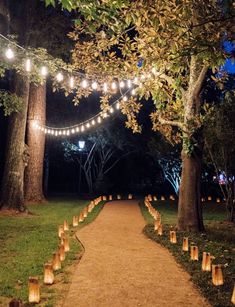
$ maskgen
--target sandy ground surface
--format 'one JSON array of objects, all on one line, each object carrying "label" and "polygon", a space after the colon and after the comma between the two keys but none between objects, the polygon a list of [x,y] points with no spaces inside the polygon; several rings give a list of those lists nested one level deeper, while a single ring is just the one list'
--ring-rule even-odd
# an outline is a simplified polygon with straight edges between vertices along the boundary
[{"label": "sandy ground surface", "polygon": [[181,269],[167,250],[149,239],[142,234],[142,230],[145,225],[145,222],[141,214],[137,201],[115,201],[107,203],[96,220],[78,232],[78,236],[85,248],[85,252],[81,260],[74,271],[70,288],[64,302],[63,307],[126,307],[143,306],[147,307],[154,306],[169,307],[188,306],[203,307],[209,305],[200,295],[189,280],[189,275]]}]

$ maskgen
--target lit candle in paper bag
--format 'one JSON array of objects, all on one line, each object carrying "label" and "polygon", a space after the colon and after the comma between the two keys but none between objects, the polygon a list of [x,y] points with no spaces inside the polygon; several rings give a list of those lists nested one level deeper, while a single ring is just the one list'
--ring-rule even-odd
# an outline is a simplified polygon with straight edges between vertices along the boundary
[{"label": "lit candle in paper bag", "polygon": [[29,303],[39,303],[40,301],[40,288],[39,284],[38,277],[29,277],[28,284],[29,298],[28,296]]}]

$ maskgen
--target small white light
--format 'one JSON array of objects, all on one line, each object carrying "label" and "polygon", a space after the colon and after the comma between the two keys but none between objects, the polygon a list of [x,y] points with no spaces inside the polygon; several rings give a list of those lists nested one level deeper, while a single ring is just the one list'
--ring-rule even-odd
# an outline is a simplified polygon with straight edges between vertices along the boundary
[{"label": "small white light", "polygon": [[111,86],[112,90],[116,90],[117,86],[115,82],[112,82]]},{"label": "small white light", "polygon": [[93,119],[91,123],[94,127],[95,124],[95,120]]},{"label": "small white light", "polygon": [[90,128],[90,123],[87,123],[86,126],[88,128]]},{"label": "small white light", "polygon": [[76,127],[76,132],[79,132],[80,130],[80,128],[78,127]]},{"label": "small white light", "polygon": [[99,116],[97,120],[98,123],[101,123],[102,120],[100,116]]},{"label": "small white light", "polygon": [[47,131],[48,134],[51,134],[51,130],[49,128]]},{"label": "small white light", "polygon": [[55,136],[58,136],[58,131],[55,131]]},{"label": "small white light", "polygon": [[111,112],[109,113],[113,113],[114,111],[115,110],[111,107],[109,111]]},{"label": "small white light", "polygon": [[67,133],[65,134],[70,135],[70,130],[67,130]]},{"label": "small white light", "polygon": [[108,90],[108,86],[106,82],[103,84],[103,88],[104,92],[107,92]]},{"label": "small white light", "polygon": [[5,53],[5,57],[6,55],[7,59],[11,59],[10,60],[14,58],[15,55],[14,54],[13,50],[10,48],[8,48]]},{"label": "small white light", "polygon": [[92,82],[92,83],[91,87],[92,85],[92,89],[96,90],[98,87],[98,85],[96,81]]},{"label": "small white light", "polygon": [[26,59],[25,64],[25,68],[26,72],[30,72],[31,70],[31,60],[30,59]]},{"label": "small white light", "polygon": [[75,129],[72,129],[71,132],[73,135],[75,133]]},{"label": "small white light", "polygon": [[63,81],[64,78],[61,72],[59,72],[56,76],[57,81],[59,82]]},{"label": "small white light", "polygon": [[45,128],[44,131],[46,135],[48,131],[48,130]]},{"label": "small white light", "polygon": [[51,134],[54,135],[55,133],[55,131],[53,130],[51,130]]},{"label": "small white light", "polygon": [[81,126],[81,131],[83,132],[85,129],[84,125]]},{"label": "small white light", "polygon": [[86,79],[85,79],[81,82],[81,86],[84,88],[87,88],[88,87],[88,83]]},{"label": "small white light", "polygon": [[40,71],[42,76],[46,76],[48,73],[47,67],[43,66],[42,66]]},{"label": "small white light", "polygon": [[62,133],[63,132],[59,131],[58,134],[61,135]]},{"label": "small white light", "polygon": [[131,95],[135,95],[136,94],[136,90],[134,88],[133,90],[132,88]]},{"label": "small white light", "polygon": [[63,131],[62,134],[65,135],[66,135],[66,131]]},{"label": "small white light", "polygon": [[116,105],[116,109],[119,110],[120,108],[120,106],[119,101]]},{"label": "small white light", "polygon": [[128,100],[127,96],[124,96],[123,99],[124,103],[125,102]]},{"label": "small white light", "polygon": [[127,83],[128,88],[129,88],[133,85],[132,84],[131,80],[128,80]]},{"label": "small white light", "polygon": [[69,84],[70,88],[74,88],[74,77],[70,77]]},{"label": "small white light", "polygon": [[103,115],[104,118],[107,118],[108,116],[107,112],[104,112]]},{"label": "small white light", "polygon": [[119,84],[120,88],[126,87],[125,86],[125,85],[124,81],[121,81]]},{"label": "small white light", "polygon": [[41,131],[45,132],[45,128],[43,127],[41,127]]}]

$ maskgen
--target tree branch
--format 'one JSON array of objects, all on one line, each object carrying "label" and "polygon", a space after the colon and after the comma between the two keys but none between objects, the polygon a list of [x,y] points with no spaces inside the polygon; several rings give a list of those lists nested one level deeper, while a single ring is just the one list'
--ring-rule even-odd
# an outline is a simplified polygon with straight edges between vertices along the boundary
[{"label": "tree branch", "polygon": [[159,115],[158,119],[161,124],[164,125],[168,125],[175,126],[179,128],[183,131],[184,129],[184,124],[182,122],[170,120],[167,120],[161,117],[163,116]]}]

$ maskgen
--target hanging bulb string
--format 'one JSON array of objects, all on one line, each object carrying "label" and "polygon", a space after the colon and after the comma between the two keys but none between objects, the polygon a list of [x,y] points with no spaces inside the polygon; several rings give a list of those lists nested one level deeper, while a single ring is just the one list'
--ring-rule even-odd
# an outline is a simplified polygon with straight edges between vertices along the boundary
[{"label": "hanging bulb string", "polygon": [[75,134],[83,132],[88,129],[97,124],[101,123],[103,119],[107,118],[109,115],[114,113],[114,110],[119,110],[120,108],[119,104],[122,99],[124,103],[128,100],[126,95],[130,93],[132,89],[128,89],[123,95],[114,101],[110,106],[109,112],[101,111],[88,119],[78,124],[73,125],[59,128],[57,127],[53,127],[45,125],[45,126],[38,124],[36,120],[33,123],[33,127],[47,134],[58,136],[68,136],[72,134]]}]

